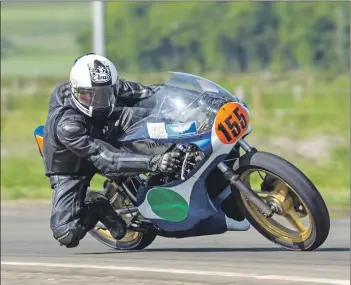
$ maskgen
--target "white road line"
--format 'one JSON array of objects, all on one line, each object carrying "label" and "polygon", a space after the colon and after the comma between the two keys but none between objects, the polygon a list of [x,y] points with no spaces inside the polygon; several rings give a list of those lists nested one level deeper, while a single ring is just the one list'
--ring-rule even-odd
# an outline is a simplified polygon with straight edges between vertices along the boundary
[{"label": "white road line", "polygon": [[293,276],[267,275],[244,273],[229,272],[209,271],[174,269],[149,268],[139,267],[110,266],[102,266],[87,264],[72,264],[50,263],[12,262],[1,261],[1,265],[18,266],[29,266],[48,267],[71,268],[94,269],[116,270],[123,271],[155,272],[156,273],[183,274],[192,275],[213,276],[230,277],[249,278],[258,279],[273,280],[288,281],[297,282],[314,283],[325,284],[346,285],[350,285],[350,280],[330,279],[316,278]]}]

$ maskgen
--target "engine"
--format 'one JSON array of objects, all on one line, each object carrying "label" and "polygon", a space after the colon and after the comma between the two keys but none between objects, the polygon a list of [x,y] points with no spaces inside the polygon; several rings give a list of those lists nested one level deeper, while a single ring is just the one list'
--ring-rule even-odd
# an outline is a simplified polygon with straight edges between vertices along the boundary
[{"label": "engine", "polygon": [[191,144],[187,145],[177,144],[176,147],[184,156],[183,159],[183,163],[180,171],[175,174],[175,178],[178,179],[185,180],[186,176],[204,159],[205,155],[196,145]]},{"label": "engine", "polygon": [[185,180],[188,175],[194,170],[205,157],[205,154],[201,151],[199,149],[196,145],[190,144],[185,145],[183,144],[176,144],[174,148],[177,151],[182,154],[182,164],[181,168],[172,173],[168,174],[159,173],[155,174],[150,174],[146,180],[144,186],[157,186],[169,183],[173,181],[181,179],[181,180]]},{"label": "engine", "polygon": [[178,151],[182,154],[182,164],[180,168],[176,170],[172,173],[150,173],[132,176],[122,177],[116,177],[116,179],[113,179],[116,184],[121,186],[118,187],[120,193],[125,193],[132,201],[136,202],[136,198],[137,192],[140,187],[147,187],[160,186],[178,180],[185,180],[197,166],[199,166],[201,162],[205,157],[205,155],[196,145],[190,144],[176,144],[172,149]]}]

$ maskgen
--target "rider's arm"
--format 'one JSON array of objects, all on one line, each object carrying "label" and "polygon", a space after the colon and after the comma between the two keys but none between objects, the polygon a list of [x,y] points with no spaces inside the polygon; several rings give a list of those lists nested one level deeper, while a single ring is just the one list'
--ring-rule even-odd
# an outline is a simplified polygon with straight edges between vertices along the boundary
[{"label": "rider's arm", "polygon": [[135,82],[129,81],[120,78],[120,82],[119,87],[117,92],[118,96],[118,100],[127,106],[133,106],[137,103],[152,96],[159,88],[163,86],[162,84],[155,84],[148,86],[143,85]]},{"label": "rider's arm", "polygon": [[152,170],[151,169],[150,164],[150,156],[119,151],[108,144],[102,141],[93,138],[88,135],[85,118],[81,115],[72,115],[70,116],[63,116],[57,126],[57,136],[61,143],[74,153],[79,156],[93,163],[96,168],[101,171],[104,175],[109,176],[119,175],[123,173],[140,173]]},{"label": "rider's arm", "polygon": [[147,108],[135,107],[122,107],[124,108],[117,107],[113,113],[108,118],[112,123],[109,124],[109,130],[108,141],[113,145],[117,141],[121,134],[128,132],[128,129],[138,122],[145,118],[149,116],[151,109]]},{"label": "rider's arm", "polygon": [[[135,119],[132,121],[137,121],[149,115],[151,110],[153,110],[151,108],[143,107],[121,107],[117,106],[116,108],[115,106],[111,114],[109,115],[108,120],[115,120],[122,118],[120,117],[125,118],[127,113],[131,115],[127,117],[129,117],[131,116]],[[127,124],[129,123],[127,122],[126,122]]]}]

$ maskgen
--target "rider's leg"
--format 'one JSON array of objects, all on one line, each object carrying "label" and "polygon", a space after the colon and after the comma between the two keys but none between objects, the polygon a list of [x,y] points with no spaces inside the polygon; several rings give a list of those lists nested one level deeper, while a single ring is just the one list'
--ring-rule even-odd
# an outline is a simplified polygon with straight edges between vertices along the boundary
[{"label": "rider's leg", "polygon": [[91,177],[73,176],[52,176],[50,179],[52,187],[54,190],[53,195],[52,210],[50,224],[54,238],[67,247],[74,247],[78,246],[80,240],[85,236],[87,232],[91,230],[99,220],[111,231],[111,235],[118,239],[122,238],[126,231],[126,226],[124,222],[113,209],[109,202],[104,196],[99,193],[94,194],[90,192],[86,194]]}]

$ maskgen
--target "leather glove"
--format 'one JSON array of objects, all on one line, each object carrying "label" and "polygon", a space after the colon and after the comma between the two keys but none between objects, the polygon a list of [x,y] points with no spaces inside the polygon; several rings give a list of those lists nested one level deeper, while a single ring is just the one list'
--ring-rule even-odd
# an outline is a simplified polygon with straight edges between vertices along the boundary
[{"label": "leather glove", "polygon": [[169,172],[173,172],[177,170],[182,164],[181,159],[180,161],[181,156],[180,152],[172,151],[167,153],[166,154],[153,156],[151,160],[150,159],[150,164],[152,171],[160,171],[165,173]]}]

